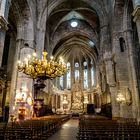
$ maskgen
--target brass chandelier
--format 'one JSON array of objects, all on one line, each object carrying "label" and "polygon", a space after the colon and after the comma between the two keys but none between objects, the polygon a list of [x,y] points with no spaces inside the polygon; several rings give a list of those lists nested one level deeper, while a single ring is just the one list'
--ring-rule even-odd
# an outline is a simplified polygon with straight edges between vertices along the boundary
[{"label": "brass chandelier", "polygon": [[66,64],[65,64],[63,59],[61,57],[59,61],[54,61],[53,57],[50,58],[50,60],[47,60],[47,55],[48,53],[44,51],[42,54],[43,54],[43,55],[42,59],[38,59],[35,52],[34,54],[33,52],[33,55],[28,55],[27,58],[25,58],[23,62],[19,61],[18,62],[18,71],[30,76],[30,77],[35,79],[38,78],[44,80],[49,79],[53,79],[57,77],[59,77],[63,75],[67,72],[67,69]]}]

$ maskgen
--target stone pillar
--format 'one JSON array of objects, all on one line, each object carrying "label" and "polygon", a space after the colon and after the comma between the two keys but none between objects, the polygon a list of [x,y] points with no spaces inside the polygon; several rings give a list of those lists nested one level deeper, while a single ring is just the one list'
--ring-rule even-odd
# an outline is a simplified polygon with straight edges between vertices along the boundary
[{"label": "stone pillar", "polygon": [[2,63],[3,52],[5,39],[6,30],[8,30],[8,26],[7,28],[8,23],[7,19],[8,19],[9,8],[11,3],[11,0],[3,0],[1,1],[0,10],[0,67]]},{"label": "stone pillar", "polygon": [[55,94],[52,95],[52,101],[51,99],[52,103],[52,108],[56,107],[55,106],[56,99],[55,98]]},{"label": "stone pillar", "polygon": [[131,85],[130,89],[134,90],[133,91],[132,94],[133,92],[132,103],[132,107],[133,117],[138,119],[140,122],[140,96],[138,90],[137,79],[135,66],[134,61],[135,61],[134,58],[134,47],[132,37],[132,30],[126,30],[124,33],[126,37],[127,41],[126,44],[128,47],[129,52],[128,53],[129,58],[128,63],[129,61],[130,75],[129,74],[131,81],[130,87]]},{"label": "stone pillar", "polygon": [[95,87],[99,87],[100,83],[100,76],[99,67],[96,63],[96,69],[94,75],[94,85]]},{"label": "stone pillar", "polygon": [[81,61],[80,66],[79,72],[80,74],[80,79],[82,90],[84,90],[84,85],[83,72],[83,65]]},{"label": "stone pillar", "polygon": [[59,90],[60,88],[60,77],[56,77],[56,83]]},{"label": "stone pillar", "polygon": [[64,94],[60,95],[60,109],[63,110],[63,102],[62,104],[63,100],[63,95]]},{"label": "stone pillar", "polygon": [[20,49],[23,45],[24,44],[22,39],[18,39],[16,43],[16,50],[14,60],[14,68],[13,66],[14,69],[13,70],[11,83],[10,92],[8,93],[7,91],[6,102],[7,104],[8,102],[10,107],[9,114],[10,115],[14,114],[13,113],[13,108],[12,107],[14,106],[15,100],[16,87],[17,81],[17,75],[18,77],[17,73],[18,75],[17,68],[17,62],[19,58]]},{"label": "stone pillar", "polygon": [[57,78],[56,78],[52,81],[54,81],[54,86],[57,87]]},{"label": "stone pillar", "polygon": [[55,97],[56,96],[55,108],[57,109],[58,106],[57,105],[58,99],[58,95],[56,93]]},{"label": "stone pillar", "polygon": [[67,87],[67,74],[68,73],[64,74],[63,79],[63,88],[66,89]]},{"label": "stone pillar", "polygon": [[138,33],[139,42],[140,44],[140,4],[136,6],[132,14],[134,17],[133,21],[136,22],[137,29]]},{"label": "stone pillar", "polygon": [[99,98],[99,108],[101,108],[101,96],[102,95],[98,94]]},{"label": "stone pillar", "polygon": [[6,30],[8,29],[7,25],[8,23],[6,19],[4,17],[0,15],[0,67],[2,65],[2,61],[4,46],[5,38]]},{"label": "stone pillar", "polygon": [[105,53],[103,52],[111,50],[110,39],[108,28],[108,24],[104,25],[102,25],[100,29],[100,45],[101,51],[100,49],[100,54]]},{"label": "stone pillar", "polygon": [[94,94],[95,93],[91,92],[91,103],[94,104]]},{"label": "stone pillar", "polygon": [[[25,83],[26,85],[25,86],[32,92],[32,89],[33,81],[31,77],[26,75],[22,73],[18,73],[18,75],[17,88],[21,88],[19,87],[24,86]],[[22,49],[21,47],[20,54],[20,60],[23,61],[25,57],[28,57],[26,56],[30,54],[31,56],[34,51],[34,49],[30,47],[23,47]]]},{"label": "stone pillar", "polygon": [[75,81],[75,72],[74,61],[72,61],[71,64],[71,89]]},{"label": "stone pillar", "polygon": [[[34,97],[33,81],[30,77],[26,75],[21,72],[18,72],[17,69],[17,62],[19,58],[22,62],[23,61],[25,57],[29,54],[31,55],[34,51],[33,46],[32,48],[28,46],[28,47],[24,45],[25,43],[25,41],[24,41],[20,39],[21,40],[17,40],[17,51],[16,51],[14,68],[15,68],[12,75],[11,89],[10,94],[10,107],[16,106],[14,107],[16,107],[13,111],[13,108],[10,108],[10,115],[15,115],[18,119],[18,108],[19,110],[20,106],[15,105],[15,98],[17,93],[15,92],[21,88],[24,89],[26,89],[24,88],[28,89],[29,92],[27,94],[33,97]],[[30,114],[27,114],[27,117],[32,117],[32,115],[31,111],[33,111],[32,108],[26,108],[26,111]]]},{"label": "stone pillar", "polygon": [[[41,59],[42,53],[44,50],[44,44],[45,36],[45,32],[46,30],[41,29],[37,29],[36,40],[36,50],[37,54]],[[45,46],[45,48],[49,48],[49,46]],[[40,26],[40,28],[41,28],[41,27]],[[48,34],[47,35],[48,37]],[[48,44],[47,43],[47,45],[48,45]],[[49,55],[49,52],[48,53]]]},{"label": "stone pillar", "polygon": [[115,84],[114,75],[113,65],[112,56],[111,52],[106,52],[104,55],[105,66],[106,70],[107,84],[109,85],[110,93],[111,91],[112,106],[112,118],[115,119],[119,117],[120,115],[119,110],[120,112],[119,107],[119,106],[116,100],[117,92]]}]

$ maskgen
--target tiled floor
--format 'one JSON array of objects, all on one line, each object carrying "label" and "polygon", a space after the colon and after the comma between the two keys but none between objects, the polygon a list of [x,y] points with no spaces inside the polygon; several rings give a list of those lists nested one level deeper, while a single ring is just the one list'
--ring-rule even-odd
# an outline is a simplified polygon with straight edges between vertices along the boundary
[{"label": "tiled floor", "polygon": [[72,119],[70,120],[64,124],[63,124],[61,129],[49,138],[47,139],[50,140],[76,140],[77,133],[78,129],[78,123],[79,123],[78,119]]}]

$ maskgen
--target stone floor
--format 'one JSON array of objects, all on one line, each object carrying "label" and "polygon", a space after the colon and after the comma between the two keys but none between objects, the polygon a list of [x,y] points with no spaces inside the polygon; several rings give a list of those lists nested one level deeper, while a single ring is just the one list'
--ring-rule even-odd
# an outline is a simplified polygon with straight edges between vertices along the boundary
[{"label": "stone floor", "polygon": [[78,125],[79,121],[78,119],[72,119],[62,125],[61,129],[49,138],[47,139],[50,140],[76,140],[77,133],[78,129]]}]

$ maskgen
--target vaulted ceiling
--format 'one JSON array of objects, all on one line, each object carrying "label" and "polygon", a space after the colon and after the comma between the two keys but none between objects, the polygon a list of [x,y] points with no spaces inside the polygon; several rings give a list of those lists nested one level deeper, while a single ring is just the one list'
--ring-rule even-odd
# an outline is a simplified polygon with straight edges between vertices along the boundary
[{"label": "vaulted ceiling", "polygon": [[[87,3],[83,1],[67,0],[61,3],[52,10],[47,17],[48,18],[46,26],[47,27],[46,40],[46,48],[49,49],[48,46],[48,42],[47,42],[49,39],[49,46],[51,46],[51,50],[52,54],[56,56],[57,57],[62,56],[68,61],[78,61],[79,59],[83,61],[90,59],[92,61],[96,61],[97,57],[98,57],[99,43],[99,26],[100,28],[99,18],[97,13],[93,7]],[[78,26],[74,28],[75,27],[71,27],[71,22],[75,20],[78,24]]]}]

